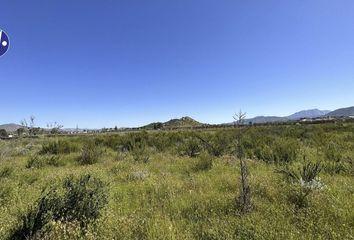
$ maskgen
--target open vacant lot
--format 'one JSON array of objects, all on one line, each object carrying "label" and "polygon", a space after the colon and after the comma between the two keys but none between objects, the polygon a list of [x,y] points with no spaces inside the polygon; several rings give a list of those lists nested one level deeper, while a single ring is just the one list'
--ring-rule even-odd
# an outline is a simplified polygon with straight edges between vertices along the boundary
[{"label": "open vacant lot", "polygon": [[[43,136],[36,138],[24,138],[0,142],[0,239],[7,239],[354,239],[354,123],[331,123],[314,125],[260,126],[245,127],[240,130],[235,129],[217,130],[163,131],[67,136]],[[240,204],[240,165],[237,155],[246,159],[252,206],[248,212],[242,212]]]}]

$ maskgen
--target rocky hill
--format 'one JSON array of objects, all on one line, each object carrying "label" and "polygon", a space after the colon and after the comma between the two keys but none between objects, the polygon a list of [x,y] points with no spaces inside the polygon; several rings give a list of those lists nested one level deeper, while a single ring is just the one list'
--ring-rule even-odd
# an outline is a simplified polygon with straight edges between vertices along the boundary
[{"label": "rocky hill", "polygon": [[190,117],[186,116],[178,119],[172,119],[166,122],[157,122],[151,123],[147,125],[142,127],[142,128],[147,129],[155,129],[170,128],[174,128],[193,127],[202,126],[203,124],[197,121]]}]

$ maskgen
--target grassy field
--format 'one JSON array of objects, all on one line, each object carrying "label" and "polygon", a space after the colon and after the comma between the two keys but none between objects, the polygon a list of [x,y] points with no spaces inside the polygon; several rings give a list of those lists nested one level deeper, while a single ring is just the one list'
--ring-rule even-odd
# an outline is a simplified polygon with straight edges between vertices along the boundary
[{"label": "grassy field", "polygon": [[237,130],[150,132],[80,136],[44,136],[34,139],[25,138],[0,142],[0,239],[7,239],[295,239],[354,239],[354,124],[340,124],[252,127],[242,130],[242,153],[247,160],[253,208],[247,213],[241,213],[238,199],[240,188],[240,174],[239,161],[235,157],[235,136]]}]

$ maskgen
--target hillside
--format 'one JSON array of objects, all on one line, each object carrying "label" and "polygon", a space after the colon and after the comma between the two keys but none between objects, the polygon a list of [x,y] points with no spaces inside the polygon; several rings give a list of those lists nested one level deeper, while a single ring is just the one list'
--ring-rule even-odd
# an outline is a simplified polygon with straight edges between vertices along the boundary
[{"label": "hillside", "polygon": [[288,119],[293,120],[298,120],[302,118],[314,118],[321,117],[329,113],[331,111],[326,110],[312,109],[308,110],[304,110],[293,114],[287,117]]},{"label": "hillside", "polygon": [[8,132],[14,132],[18,129],[22,127],[22,126],[17,124],[11,123],[9,124],[4,124],[0,125],[0,129],[4,129]]},{"label": "hillside", "polygon": [[190,117],[186,116],[178,119],[172,119],[166,122],[157,122],[151,123],[147,125],[142,127],[142,128],[147,129],[153,129],[168,128],[172,128],[191,127],[195,127],[203,125],[203,124],[195,120]]},{"label": "hillside", "polygon": [[246,119],[246,123],[251,122],[255,124],[270,123],[277,122],[292,121],[299,120],[303,118],[315,118],[324,116],[329,113],[331,112],[327,110],[311,109],[309,110],[305,110],[297,112],[291,115],[285,117],[275,116],[258,116],[254,118]]},{"label": "hillside", "polygon": [[250,119],[246,119],[245,122],[245,123],[249,123],[250,122],[254,124],[268,123],[277,122],[285,121],[289,120],[285,117],[269,116],[258,116]]},{"label": "hillside", "polygon": [[326,116],[333,117],[343,117],[354,116],[354,106],[352,107],[338,109],[327,114]]},{"label": "hillside", "polygon": [[199,122],[187,116],[188,117],[183,117],[179,119],[172,119],[164,123],[164,126],[169,127],[175,127],[198,126],[202,125],[203,124]]}]

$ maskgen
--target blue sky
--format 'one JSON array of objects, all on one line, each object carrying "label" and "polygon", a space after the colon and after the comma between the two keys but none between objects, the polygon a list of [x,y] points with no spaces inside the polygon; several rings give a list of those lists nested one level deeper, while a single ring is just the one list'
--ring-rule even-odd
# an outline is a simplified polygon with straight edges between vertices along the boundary
[{"label": "blue sky", "polygon": [[287,115],[299,110],[317,108],[330,110],[354,105],[354,1],[350,0],[255,0],[251,1],[237,0],[153,0],[57,1],[33,0],[29,1],[1,0],[0,28],[8,33],[10,40],[10,49],[0,60],[1,108],[0,123],[18,122],[25,117],[35,115],[40,126],[56,121],[67,127],[90,127],[137,126],[154,121],[164,121],[174,118],[188,115],[202,122],[219,123],[232,121],[232,114],[242,108],[250,117],[258,115]]}]

